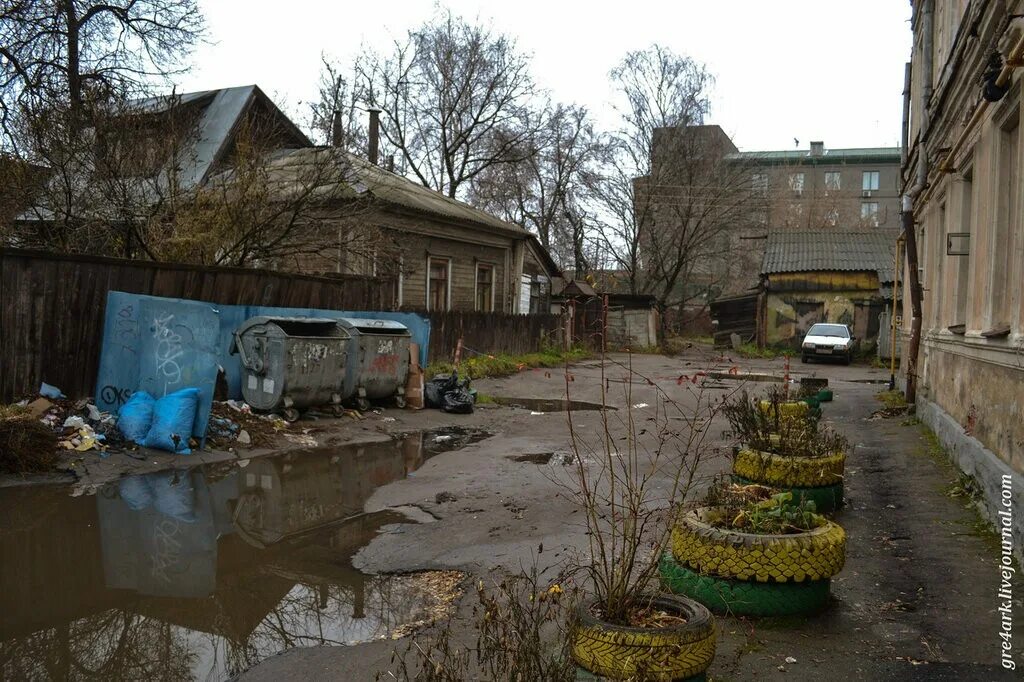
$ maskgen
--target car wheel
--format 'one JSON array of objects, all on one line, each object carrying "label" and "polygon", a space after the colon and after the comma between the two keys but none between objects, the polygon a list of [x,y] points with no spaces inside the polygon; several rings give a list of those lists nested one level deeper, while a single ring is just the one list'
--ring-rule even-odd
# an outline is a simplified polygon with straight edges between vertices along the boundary
[{"label": "car wheel", "polygon": [[805,364],[808,362],[808,358],[807,356],[802,354],[801,358],[801,362]]},{"label": "car wheel", "polygon": [[852,353],[848,353],[844,358],[843,363],[847,366],[851,364],[852,358]]}]

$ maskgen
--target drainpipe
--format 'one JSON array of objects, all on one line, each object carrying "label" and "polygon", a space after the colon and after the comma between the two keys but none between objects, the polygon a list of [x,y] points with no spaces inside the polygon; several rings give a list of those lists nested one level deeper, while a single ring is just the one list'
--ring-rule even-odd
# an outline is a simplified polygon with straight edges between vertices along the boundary
[{"label": "drainpipe", "polygon": [[929,105],[933,90],[933,0],[925,0],[922,8],[921,29],[923,34],[922,51],[922,75],[921,124],[918,136],[918,162],[917,175],[914,185],[903,194],[901,220],[906,248],[908,275],[908,284],[912,314],[910,336],[907,358],[907,377],[905,400],[913,405],[916,401],[918,355],[920,348],[922,320],[922,293],[919,275],[919,264],[914,213],[914,203],[924,190],[928,180],[928,164],[927,141],[930,124]]},{"label": "drainpipe", "polygon": [[911,98],[912,66],[910,62],[905,63],[905,77],[903,95],[902,139],[901,148],[901,169],[905,169],[908,161],[909,127],[909,121]]}]

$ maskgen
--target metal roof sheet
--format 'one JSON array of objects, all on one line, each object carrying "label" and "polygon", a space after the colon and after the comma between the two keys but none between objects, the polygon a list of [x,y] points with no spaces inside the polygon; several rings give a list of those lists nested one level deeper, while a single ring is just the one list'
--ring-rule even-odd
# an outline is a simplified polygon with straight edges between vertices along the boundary
[{"label": "metal roof sheet", "polygon": [[882,232],[830,230],[774,230],[769,232],[761,267],[761,274],[819,271],[868,271],[877,272],[880,282],[892,282],[894,278],[894,253],[891,235]]}]

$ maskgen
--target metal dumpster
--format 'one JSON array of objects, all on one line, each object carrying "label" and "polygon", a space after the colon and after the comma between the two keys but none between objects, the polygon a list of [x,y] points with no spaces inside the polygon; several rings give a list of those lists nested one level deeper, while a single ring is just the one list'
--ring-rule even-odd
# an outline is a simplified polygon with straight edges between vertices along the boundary
[{"label": "metal dumpster", "polygon": [[298,418],[299,410],[329,404],[339,404],[354,393],[354,383],[347,380],[350,333],[334,319],[268,317],[262,316],[249,319],[235,331],[231,352],[239,354],[242,366],[241,388],[245,401],[257,410],[266,412],[279,411],[291,422]]},{"label": "metal dumpster", "polygon": [[404,391],[409,371],[411,334],[406,326],[397,322],[379,319],[342,318],[338,320],[339,325],[349,333],[352,339],[348,361],[349,378],[354,378],[356,402],[360,410],[367,410],[370,406],[370,401],[394,398],[395,406],[404,407],[405,403]]}]

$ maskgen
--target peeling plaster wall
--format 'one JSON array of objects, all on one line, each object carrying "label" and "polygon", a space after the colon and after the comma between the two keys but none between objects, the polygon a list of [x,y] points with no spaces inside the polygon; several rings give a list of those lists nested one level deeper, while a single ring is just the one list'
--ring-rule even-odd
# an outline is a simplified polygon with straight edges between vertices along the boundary
[{"label": "peeling plaster wall", "polygon": [[926,338],[923,347],[921,396],[936,405],[967,432],[1019,474],[1024,472],[1024,364],[1014,367],[1012,363],[1024,363],[1024,353],[1003,352],[996,355],[974,346],[969,339],[934,338]]},{"label": "peeling plaster wall", "polygon": [[[767,282],[768,292],[766,303],[766,326],[765,343],[770,344],[797,344],[810,326],[816,322],[848,324],[862,343],[872,343],[878,334],[868,335],[868,329],[872,328],[867,316],[878,316],[879,307],[869,308],[867,304],[880,301],[878,279],[876,273],[860,272],[811,272],[772,274]],[[861,315],[856,314],[858,307],[862,308]],[[877,320],[873,327],[877,330]]]}]

